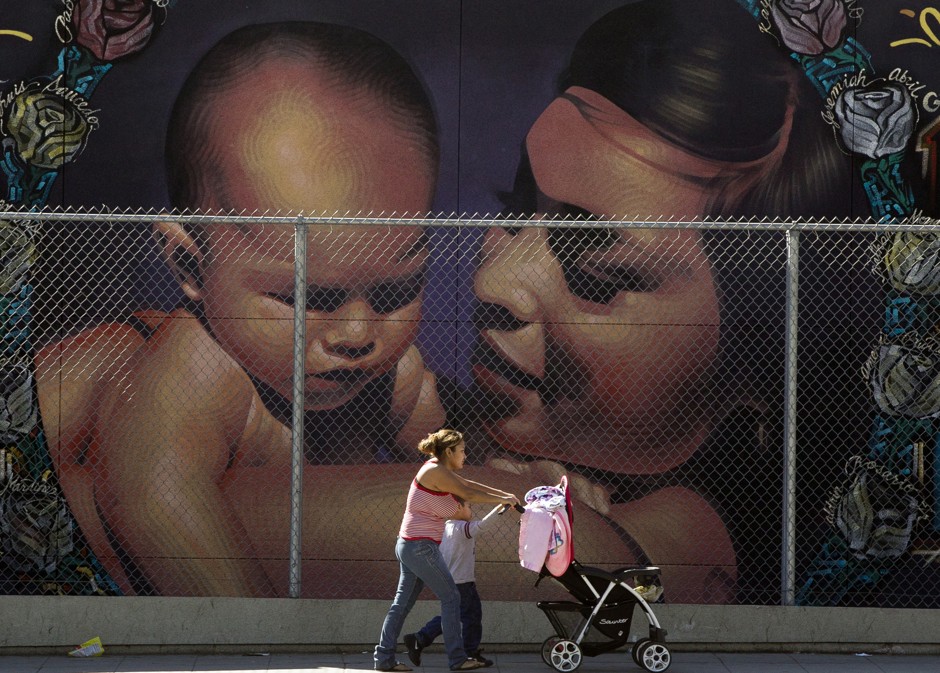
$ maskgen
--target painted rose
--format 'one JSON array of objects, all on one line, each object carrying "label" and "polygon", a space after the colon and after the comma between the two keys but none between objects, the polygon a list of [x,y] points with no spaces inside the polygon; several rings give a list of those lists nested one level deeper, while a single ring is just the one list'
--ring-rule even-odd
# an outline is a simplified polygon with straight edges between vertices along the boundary
[{"label": "painted rose", "polygon": [[896,339],[884,339],[874,351],[865,366],[865,371],[870,383],[874,399],[879,409],[889,415],[916,418],[932,418],[940,416],[940,342],[931,337],[920,337],[912,333],[907,333]]},{"label": "painted rose", "polygon": [[842,535],[854,555],[858,558],[870,558],[874,559],[898,557],[906,551],[910,544],[913,527],[920,513],[920,503],[907,485],[900,483],[885,469],[858,463],[847,484],[837,496],[831,522]]},{"label": "painted rose", "polygon": [[37,423],[38,405],[33,392],[34,381],[28,365],[20,364],[11,364],[0,368],[0,441],[9,443],[15,442],[17,438],[31,431]]},{"label": "painted rose", "polygon": [[818,55],[839,45],[847,20],[844,0],[776,0],[771,7],[771,17],[785,45],[796,53],[808,55]]},{"label": "painted rose", "polygon": [[15,477],[4,485],[0,501],[0,547],[7,563],[21,571],[36,569],[51,573],[64,557],[74,549],[73,527],[65,501],[55,492],[51,484],[47,482],[27,480]]},{"label": "painted rose", "polygon": [[46,91],[38,82],[30,85],[12,101],[5,123],[6,131],[14,141],[19,155],[25,162],[42,168],[56,169],[75,158],[83,148],[91,128],[87,120],[75,104],[59,95]]},{"label": "painted rose", "polygon": [[871,87],[849,87],[841,94],[835,105],[835,112],[841,139],[845,147],[850,151],[875,159],[904,150],[913,133],[915,122],[915,112],[910,95],[906,88],[897,84],[887,82]]},{"label": "painted rose", "polygon": [[36,259],[36,248],[34,240],[34,233],[29,223],[0,219],[0,295],[9,295],[19,291],[28,271]]},{"label": "painted rose", "polygon": [[76,41],[91,51],[99,60],[109,61],[138,52],[146,45],[152,34],[154,26],[154,5],[152,0],[77,0],[72,15],[72,21],[76,34]]},{"label": "painted rose", "polygon": [[897,232],[889,237],[882,243],[883,247],[879,253],[885,278],[896,290],[927,295],[934,295],[940,293],[940,233],[930,232]]}]

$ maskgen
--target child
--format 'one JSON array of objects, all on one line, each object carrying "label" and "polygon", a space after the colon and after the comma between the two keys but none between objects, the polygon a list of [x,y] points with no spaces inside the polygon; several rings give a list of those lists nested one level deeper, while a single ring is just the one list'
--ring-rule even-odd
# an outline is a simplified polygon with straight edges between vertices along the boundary
[{"label": "child", "polygon": [[[159,244],[190,305],[167,313],[139,313],[125,324],[105,324],[48,347],[36,356],[39,399],[53,462],[72,511],[97,555],[124,591],[174,595],[285,595],[289,511],[293,322],[293,227],[210,222],[189,227],[160,221],[154,227]],[[426,214],[435,190],[438,153],[433,114],[421,84],[401,57],[373,36],[351,28],[304,22],[244,27],[225,38],[204,57],[187,80],[173,110],[167,142],[169,185],[176,208],[227,212],[298,211],[320,213]],[[396,461],[398,447],[410,447],[444,421],[434,382],[415,346],[428,253],[427,237],[419,227],[308,229],[307,332],[304,392],[307,464]],[[304,508],[318,507],[315,497],[356,480],[356,473],[307,469]],[[305,547],[315,548],[328,535],[311,516],[305,518]],[[368,409],[367,426],[351,421]]]},{"label": "child", "polygon": [[[482,662],[486,666],[492,666],[494,662],[481,655],[480,645],[482,634],[482,606],[475,582],[475,542],[480,532],[489,527],[488,523],[503,506],[499,506],[490,511],[483,519],[451,519],[446,522],[444,535],[441,542],[440,550],[460,593],[461,604],[460,608],[464,645],[468,658]],[[418,667],[421,663],[421,652],[442,634],[441,617],[436,616],[417,632],[405,635],[403,639],[406,645],[411,662]],[[461,514],[471,517],[470,506],[462,502]]]}]

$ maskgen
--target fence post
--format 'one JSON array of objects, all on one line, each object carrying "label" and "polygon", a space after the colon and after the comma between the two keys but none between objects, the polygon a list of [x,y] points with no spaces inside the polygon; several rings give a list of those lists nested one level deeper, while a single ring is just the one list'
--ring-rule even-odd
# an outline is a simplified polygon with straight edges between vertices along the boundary
[{"label": "fence post", "polygon": [[785,234],[787,243],[785,341],[784,420],[784,457],[783,464],[782,535],[781,574],[782,585],[781,604],[789,607],[795,604],[795,509],[797,410],[798,296],[799,276],[799,230],[787,230]]},{"label": "fence post", "polygon": [[301,593],[301,562],[302,536],[301,531],[302,515],[304,447],[305,348],[306,344],[307,240],[307,226],[302,215],[298,216],[294,229],[294,310],[292,402],[291,485],[289,572],[289,597],[298,598]]}]

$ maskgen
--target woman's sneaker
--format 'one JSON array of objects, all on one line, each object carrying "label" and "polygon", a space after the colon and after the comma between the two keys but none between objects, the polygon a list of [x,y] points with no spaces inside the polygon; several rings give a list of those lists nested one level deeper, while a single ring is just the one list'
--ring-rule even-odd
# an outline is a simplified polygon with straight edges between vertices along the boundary
[{"label": "woman's sneaker", "polygon": [[481,662],[485,667],[493,666],[494,661],[489,659],[485,657],[481,654],[482,650],[477,650],[472,652],[468,652],[468,658]]}]

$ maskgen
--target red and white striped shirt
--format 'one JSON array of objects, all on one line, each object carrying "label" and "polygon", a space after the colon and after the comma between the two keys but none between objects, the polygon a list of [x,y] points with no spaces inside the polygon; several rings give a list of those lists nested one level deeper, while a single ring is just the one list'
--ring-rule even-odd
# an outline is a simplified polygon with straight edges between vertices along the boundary
[{"label": "red and white striped shirt", "polygon": [[446,520],[456,515],[460,510],[460,505],[456,498],[451,493],[434,491],[426,488],[419,484],[416,477],[412,482],[407,498],[405,511],[398,537],[407,540],[430,539],[440,544],[442,538]]}]

